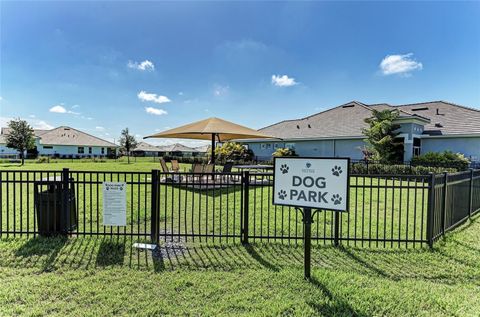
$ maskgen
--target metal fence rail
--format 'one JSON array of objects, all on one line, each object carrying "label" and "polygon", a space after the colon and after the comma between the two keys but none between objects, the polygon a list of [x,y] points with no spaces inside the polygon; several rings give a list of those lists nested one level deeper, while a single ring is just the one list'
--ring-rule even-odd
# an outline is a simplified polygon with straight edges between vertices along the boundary
[{"label": "metal fence rail", "polygon": [[[48,234],[52,228],[45,229],[44,217],[49,220],[70,207],[75,217],[66,219],[65,233],[72,235],[102,236],[106,235],[129,236],[156,242],[160,240],[205,241],[276,241],[292,244],[300,243],[303,238],[302,214],[292,207],[272,205],[273,173],[164,173],[154,170],[150,172],[64,171],[0,171],[0,237],[27,235]],[[337,213],[322,209],[315,213],[312,228],[312,239],[320,244],[339,244],[381,247],[414,247],[432,244],[448,231],[454,228],[480,210],[480,170],[471,170],[463,173],[428,175],[350,175],[350,204],[348,213]],[[103,199],[102,182],[126,182],[127,226],[113,227],[103,225]],[[51,209],[47,216],[43,215],[47,209]]]},{"label": "metal fence rail", "polygon": [[445,173],[432,176],[431,194],[432,204],[432,223],[431,244],[447,232],[453,229],[462,223],[476,213],[480,211],[480,170],[471,170],[464,172],[449,174]]}]

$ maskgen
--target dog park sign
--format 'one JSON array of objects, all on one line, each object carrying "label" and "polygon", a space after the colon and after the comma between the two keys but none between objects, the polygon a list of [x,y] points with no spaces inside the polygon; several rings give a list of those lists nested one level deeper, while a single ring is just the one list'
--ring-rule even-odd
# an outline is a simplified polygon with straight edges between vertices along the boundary
[{"label": "dog park sign", "polygon": [[[348,211],[349,201],[349,158],[323,158],[283,157],[274,159],[273,205],[291,206],[295,207],[303,214],[304,232],[304,277],[310,279],[311,245],[311,225],[313,221],[313,217],[316,212],[323,211],[345,212]],[[335,216],[335,232],[338,232],[339,220],[338,213]]]},{"label": "dog park sign", "polygon": [[338,211],[347,211],[348,195],[349,158],[303,158],[299,157],[283,158],[274,159],[274,192],[273,203],[277,205],[281,205]]}]

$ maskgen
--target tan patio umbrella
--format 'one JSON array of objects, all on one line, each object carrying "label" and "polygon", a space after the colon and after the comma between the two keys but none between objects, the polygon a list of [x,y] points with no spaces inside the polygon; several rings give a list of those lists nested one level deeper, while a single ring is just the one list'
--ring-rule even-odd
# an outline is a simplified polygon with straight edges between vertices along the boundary
[{"label": "tan patio umbrella", "polygon": [[192,123],[172,129],[148,136],[144,137],[144,139],[149,138],[179,138],[188,139],[211,140],[212,144],[211,151],[213,164],[215,160],[214,150],[215,152],[215,140],[220,142],[238,139],[244,139],[273,138],[275,137],[270,136],[249,128],[218,118],[214,117]]}]

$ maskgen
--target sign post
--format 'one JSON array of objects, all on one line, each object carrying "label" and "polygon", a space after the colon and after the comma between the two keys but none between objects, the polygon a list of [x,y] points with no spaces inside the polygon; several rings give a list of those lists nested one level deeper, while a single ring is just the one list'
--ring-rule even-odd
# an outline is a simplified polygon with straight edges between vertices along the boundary
[{"label": "sign post", "polygon": [[[280,157],[274,159],[274,170],[273,205],[294,206],[303,213],[304,235],[304,277],[310,280],[311,272],[311,226],[314,214],[320,210],[328,210],[336,212],[344,212],[348,210],[349,200],[349,188],[348,184],[349,176],[349,158],[315,158],[293,157]],[[336,230],[339,216],[335,214]],[[334,239],[338,240],[337,235]]]}]

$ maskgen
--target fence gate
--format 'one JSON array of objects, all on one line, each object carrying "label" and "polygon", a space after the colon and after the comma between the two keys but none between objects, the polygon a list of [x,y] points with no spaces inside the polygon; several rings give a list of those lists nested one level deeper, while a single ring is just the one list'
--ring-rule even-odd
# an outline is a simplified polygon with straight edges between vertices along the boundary
[{"label": "fence gate", "polygon": [[203,241],[208,238],[213,240],[224,241],[241,238],[242,234],[243,219],[244,177],[239,173],[222,174],[218,173],[207,174],[197,173],[167,173],[152,171],[152,206],[154,211],[152,215],[152,240],[157,241],[161,238],[167,241]]}]

